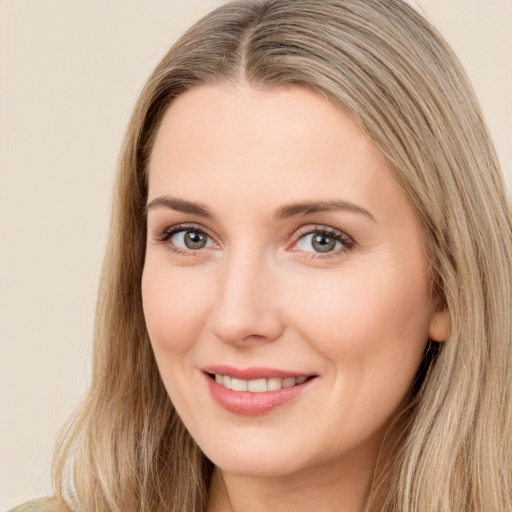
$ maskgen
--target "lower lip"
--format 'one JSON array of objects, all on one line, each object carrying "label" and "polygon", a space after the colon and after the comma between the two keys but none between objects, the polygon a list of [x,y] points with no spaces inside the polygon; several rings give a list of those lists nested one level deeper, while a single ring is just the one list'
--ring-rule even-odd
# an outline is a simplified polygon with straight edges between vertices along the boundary
[{"label": "lower lip", "polygon": [[310,379],[302,384],[274,391],[270,391],[257,393],[251,392],[242,392],[230,390],[219,384],[206,373],[208,385],[213,398],[221,406],[228,411],[237,414],[248,416],[255,416],[265,414],[293,400],[306,390],[315,379]]}]

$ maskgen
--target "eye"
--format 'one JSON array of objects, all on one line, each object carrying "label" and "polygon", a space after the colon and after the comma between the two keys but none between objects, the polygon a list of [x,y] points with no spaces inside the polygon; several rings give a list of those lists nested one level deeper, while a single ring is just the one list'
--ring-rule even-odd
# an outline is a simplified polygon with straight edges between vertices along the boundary
[{"label": "eye", "polygon": [[311,253],[325,254],[334,253],[338,253],[341,251],[350,249],[354,243],[352,239],[349,236],[342,232],[331,228],[323,227],[310,230],[299,237],[295,245],[298,250]]},{"label": "eye", "polygon": [[188,249],[193,250],[202,249],[208,245],[209,239],[207,235],[203,232],[196,230],[183,230],[176,233],[170,237],[170,241],[177,247],[184,249]]},{"label": "eye", "polygon": [[158,237],[156,241],[160,243],[170,242],[171,248],[177,251],[195,251],[213,246],[215,244],[204,230],[191,226],[186,226],[178,225],[167,229],[165,231],[162,235]]}]

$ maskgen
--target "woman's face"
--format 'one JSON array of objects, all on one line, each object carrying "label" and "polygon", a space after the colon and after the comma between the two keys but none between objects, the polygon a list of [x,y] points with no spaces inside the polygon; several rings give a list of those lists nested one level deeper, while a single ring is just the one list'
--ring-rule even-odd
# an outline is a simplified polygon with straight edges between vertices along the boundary
[{"label": "woman's face", "polygon": [[428,338],[442,341],[447,335],[448,319],[431,295],[422,235],[416,217],[388,162],[348,113],[307,88],[284,87],[262,92],[245,85],[235,86],[199,86],[178,97],[166,114],[157,135],[149,167],[148,225],[147,252],[142,284],[143,304],[148,331],[165,387],[184,424],[208,458],[225,471],[245,475],[287,475],[306,470],[374,464],[384,432],[413,383]]}]

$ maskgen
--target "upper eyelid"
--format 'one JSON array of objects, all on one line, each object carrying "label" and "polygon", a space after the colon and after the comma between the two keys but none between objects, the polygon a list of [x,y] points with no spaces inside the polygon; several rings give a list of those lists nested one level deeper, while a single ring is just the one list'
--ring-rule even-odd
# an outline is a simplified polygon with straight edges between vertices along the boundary
[{"label": "upper eyelid", "polygon": [[295,233],[302,235],[317,232],[330,232],[334,233],[345,234],[344,232],[336,228],[326,225],[318,225],[312,224],[310,225],[304,226],[295,230]]},{"label": "upper eyelid", "polygon": [[292,235],[296,240],[306,235],[314,233],[323,233],[333,235],[338,235],[338,237],[344,240],[349,240],[353,243],[355,243],[355,239],[344,231],[327,225],[308,225],[310,226],[305,226],[294,231]]},{"label": "upper eyelid", "polygon": [[216,243],[218,243],[215,237],[211,235],[210,230],[209,230],[200,224],[192,223],[181,223],[165,227],[163,230],[159,230],[154,236],[155,240],[160,241],[166,241],[172,236],[182,231],[195,230],[205,234],[213,241]]}]

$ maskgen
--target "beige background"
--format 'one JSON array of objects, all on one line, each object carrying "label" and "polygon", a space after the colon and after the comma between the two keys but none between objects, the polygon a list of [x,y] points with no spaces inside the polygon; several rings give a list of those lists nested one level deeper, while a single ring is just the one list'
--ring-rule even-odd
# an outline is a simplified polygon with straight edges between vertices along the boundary
[{"label": "beige background", "polygon": [[[87,384],[95,298],[107,227],[112,179],[121,137],[136,96],[149,72],[167,48],[189,24],[222,0],[87,0],[0,0],[0,511],[32,497],[49,493],[49,462],[56,432],[83,394]],[[496,140],[507,174],[508,183],[512,185],[512,0],[425,0],[418,2],[459,54],[475,85]]]}]

